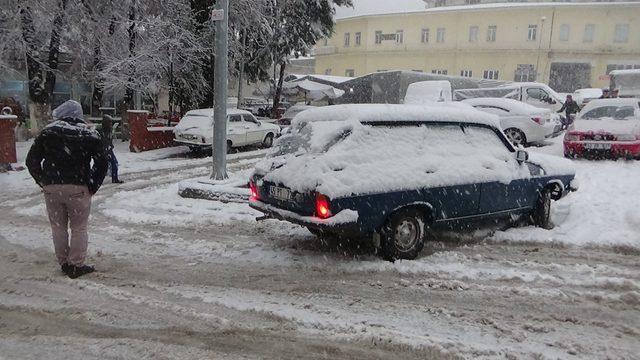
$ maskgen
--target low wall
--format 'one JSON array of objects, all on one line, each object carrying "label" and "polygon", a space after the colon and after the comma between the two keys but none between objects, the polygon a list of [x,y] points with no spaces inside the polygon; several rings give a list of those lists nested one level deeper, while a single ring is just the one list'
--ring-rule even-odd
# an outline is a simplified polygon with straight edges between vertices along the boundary
[{"label": "low wall", "polygon": [[149,127],[149,112],[145,111],[137,111],[133,110],[128,112],[128,118],[130,134],[130,145],[129,147],[131,152],[139,152],[174,146],[174,138],[173,127]]}]

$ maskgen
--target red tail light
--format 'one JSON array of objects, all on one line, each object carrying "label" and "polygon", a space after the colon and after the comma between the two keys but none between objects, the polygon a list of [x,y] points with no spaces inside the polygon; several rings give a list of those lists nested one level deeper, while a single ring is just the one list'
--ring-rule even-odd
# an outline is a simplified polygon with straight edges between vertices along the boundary
[{"label": "red tail light", "polygon": [[538,124],[541,125],[545,124],[544,123],[544,119],[543,119],[539,117],[533,117],[532,120]]},{"label": "red tail light", "polygon": [[250,201],[254,201],[259,199],[257,188],[256,184],[252,181],[249,182],[250,194]]},{"label": "red tail light", "polygon": [[332,216],[330,209],[330,201],[328,197],[322,194],[318,193],[316,195],[316,206],[315,215],[323,220]]}]

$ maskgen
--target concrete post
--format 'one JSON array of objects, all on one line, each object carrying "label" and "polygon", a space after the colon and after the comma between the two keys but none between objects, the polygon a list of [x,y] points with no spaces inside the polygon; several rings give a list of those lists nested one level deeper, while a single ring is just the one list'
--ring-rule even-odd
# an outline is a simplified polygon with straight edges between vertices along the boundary
[{"label": "concrete post", "polygon": [[219,0],[217,3],[217,9],[223,10],[223,19],[216,21],[215,42],[214,48],[215,52],[214,77],[214,122],[212,152],[213,166],[211,178],[215,180],[223,180],[228,178],[226,167],[227,137],[227,111],[228,71],[228,24],[229,10],[228,0]]}]

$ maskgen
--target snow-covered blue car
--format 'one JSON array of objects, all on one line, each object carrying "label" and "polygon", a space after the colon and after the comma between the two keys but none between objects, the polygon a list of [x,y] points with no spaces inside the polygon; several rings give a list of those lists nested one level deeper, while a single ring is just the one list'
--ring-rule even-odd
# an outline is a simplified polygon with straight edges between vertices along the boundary
[{"label": "snow-covered blue car", "polygon": [[502,132],[497,118],[462,104],[423,106],[369,104],[332,106],[305,111],[294,118],[291,133],[282,137],[269,157],[258,164],[250,180],[251,195],[250,206],[264,213],[266,217],[281,219],[305,226],[314,234],[336,234],[370,239],[386,259],[414,259],[434,230],[446,228],[462,228],[478,221],[526,216],[537,226],[550,227],[550,203],[571,192],[575,172],[570,161],[557,157],[534,154],[530,158],[526,151],[514,148]]}]

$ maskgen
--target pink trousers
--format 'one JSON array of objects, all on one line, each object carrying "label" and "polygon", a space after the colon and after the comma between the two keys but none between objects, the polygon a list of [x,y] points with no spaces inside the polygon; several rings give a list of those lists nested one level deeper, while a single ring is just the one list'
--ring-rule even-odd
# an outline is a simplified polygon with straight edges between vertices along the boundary
[{"label": "pink trousers", "polygon": [[43,187],[47,211],[52,231],[52,235],[56,256],[59,264],[69,264],[79,266],[84,265],[86,257],[88,241],[88,236],[87,227],[91,204],[91,195],[87,186],[75,185],[47,185]]}]

